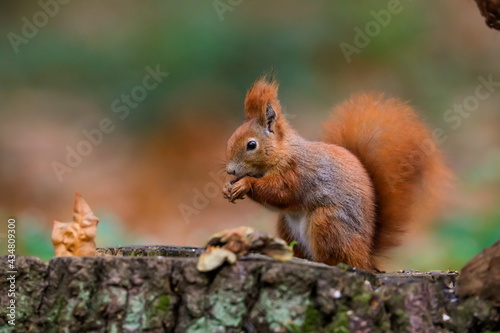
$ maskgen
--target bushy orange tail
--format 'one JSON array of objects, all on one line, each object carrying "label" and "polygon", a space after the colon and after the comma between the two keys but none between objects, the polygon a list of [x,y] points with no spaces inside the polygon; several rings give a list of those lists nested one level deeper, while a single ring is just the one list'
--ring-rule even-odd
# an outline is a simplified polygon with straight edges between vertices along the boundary
[{"label": "bushy orange tail", "polygon": [[332,143],[346,148],[359,158],[373,181],[376,197],[376,231],[373,247],[373,255],[379,256],[383,250],[399,244],[399,237],[411,220],[428,218],[440,202],[450,178],[450,173],[444,163],[442,155],[427,126],[419,120],[417,115],[411,107],[397,99],[384,99],[384,95],[370,94],[353,95],[349,100],[335,108],[331,119],[325,123],[325,142]]}]

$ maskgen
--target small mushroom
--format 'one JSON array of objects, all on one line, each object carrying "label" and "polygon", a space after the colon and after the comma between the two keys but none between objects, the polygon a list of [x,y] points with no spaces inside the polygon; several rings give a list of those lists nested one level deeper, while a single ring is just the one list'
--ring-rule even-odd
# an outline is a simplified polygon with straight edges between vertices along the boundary
[{"label": "small mushroom", "polygon": [[293,257],[293,249],[283,240],[278,238],[274,238],[264,233],[256,231],[252,228],[244,226],[233,229],[230,229],[214,234],[208,242],[205,251],[200,257],[198,262],[197,269],[204,272],[213,270],[219,267],[226,261],[231,264],[235,263],[237,258],[248,254],[251,252],[264,254],[281,261],[290,261]]}]

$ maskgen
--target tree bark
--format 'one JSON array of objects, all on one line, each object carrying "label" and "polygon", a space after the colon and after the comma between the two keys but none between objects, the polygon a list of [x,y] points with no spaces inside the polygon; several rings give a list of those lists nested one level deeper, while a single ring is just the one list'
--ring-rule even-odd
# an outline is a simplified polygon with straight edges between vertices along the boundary
[{"label": "tree bark", "polygon": [[[16,256],[16,326],[8,325],[7,295],[10,284],[5,268],[0,281],[0,332],[252,332],[434,332],[479,332],[487,330],[499,330],[500,309],[487,301],[476,297],[460,299],[455,292],[456,273],[388,274],[375,275],[343,266],[333,267],[304,261],[280,262],[261,256],[252,256],[240,259],[235,265],[226,265],[211,273],[201,273],[196,270],[197,258],[161,257],[119,257],[107,255],[98,257],[57,257],[47,264],[34,257]],[[100,253],[132,253],[148,256],[148,251],[122,250],[101,250]],[[7,257],[0,257],[0,267],[7,267]],[[154,251],[162,251],[163,247],[155,247]],[[180,249],[181,257],[186,249]]]},{"label": "tree bark", "polygon": [[458,294],[462,297],[466,297],[477,296],[483,299],[489,300],[494,305],[500,307],[500,239],[495,244],[485,249],[466,264],[462,269],[457,288]]}]

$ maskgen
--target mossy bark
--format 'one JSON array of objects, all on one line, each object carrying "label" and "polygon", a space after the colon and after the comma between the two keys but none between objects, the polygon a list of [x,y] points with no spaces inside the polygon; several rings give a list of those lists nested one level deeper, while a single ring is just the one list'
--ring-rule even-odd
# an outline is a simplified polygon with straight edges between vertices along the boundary
[{"label": "mossy bark", "polygon": [[[214,272],[201,273],[196,270],[196,258],[154,257],[65,257],[53,259],[47,264],[37,258],[18,256],[16,260],[16,327],[7,323],[7,273],[1,272],[0,289],[0,332],[269,332],[434,332],[478,332],[488,330],[499,330],[500,309],[479,298],[459,299],[455,292],[455,274],[447,273],[441,278],[434,278],[440,274],[424,274],[388,279],[386,275],[375,275],[342,267],[333,267],[301,261],[284,263],[260,257],[243,258],[234,265],[226,265]],[[7,267],[7,257],[0,257],[0,267]]]}]

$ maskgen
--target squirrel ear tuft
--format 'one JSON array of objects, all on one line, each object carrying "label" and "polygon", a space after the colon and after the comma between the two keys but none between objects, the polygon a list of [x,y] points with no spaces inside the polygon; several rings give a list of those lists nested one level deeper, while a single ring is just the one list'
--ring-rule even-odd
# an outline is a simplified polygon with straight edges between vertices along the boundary
[{"label": "squirrel ear tuft", "polygon": [[279,117],[279,113],[281,112],[278,97],[278,83],[271,75],[265,75],[257,80],[252,87],[247,93],[245,101],[245,117],[247,120],[253,118],[259,118],[259,120],[264,120],[263,124],[267,124],[267,117],[266,113],[269,105],[275,114],[275,118]]},{"label": "squirrel ear tuft", "polygon": [[276,78],[277,72],[274,68],[271,68],[271,70],[263,74],[261,78],[265,80],[267,82],[271,84],[276,82]]}]

